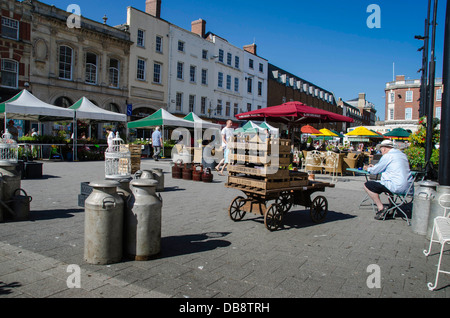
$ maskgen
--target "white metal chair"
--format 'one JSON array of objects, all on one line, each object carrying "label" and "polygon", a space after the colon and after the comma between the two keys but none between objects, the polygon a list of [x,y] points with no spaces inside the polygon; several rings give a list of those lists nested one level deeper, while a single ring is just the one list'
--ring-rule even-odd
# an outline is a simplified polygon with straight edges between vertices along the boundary
[{"label": "white metal chair", "polygon": [[384,214],[383,220],[387,217],[385,216],[391,215],[396,216],[397,212],[400,212],[405,218],[408,225],[410,225],[409,219],[406,213],[402,208],[407,204],[413,201],[414,195],[414,185],[417,175],[412,176],[412,181],[409,187],[405,193],[385,193],[387,194],[390,206]]},{"label": "white metal chair", "polygon": [[[440,269],[441,265],[443,250],[446,243],[450,242],[450,220],[449,215],[447,211],[450,207],[450,201],[442,201],[443,197],[450,196],[449,194],[443,194],[439,199],[439,205],[444,208],[444,215],[436,217],[434,220],[433,230],[428,251],[424,250],[423,252],[425,256],[429,255],[431,251],[432,243],[436,242],[441,244],[440,254],[437,269],[435,281],[434,286],[430,281],[427,285],[429,290],[433,290],[437,287],[439,275],[441,273],[450,274],[450,271],[444,271]],[[434,240],[435,236],[437,236],[437,240]]]}]

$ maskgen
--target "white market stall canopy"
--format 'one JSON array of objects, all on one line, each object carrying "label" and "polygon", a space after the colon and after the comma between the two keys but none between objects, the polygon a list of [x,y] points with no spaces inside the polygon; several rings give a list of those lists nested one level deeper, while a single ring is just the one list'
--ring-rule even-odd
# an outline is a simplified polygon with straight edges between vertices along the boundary
[{"label": "white market stall canopy", "polygon": [[40,100],[25,89],[10,99],[0,104],[0,113],[4,114],[5,118],[12,119],[18,119],[36,121],[56,121],[74,117],[74,112],[69,109],[52,105],[44,102]]},{"label": "white market stall canopy", "polygon": [[92,103],[90,100],[85,97],[83,97],[68,109],[76,111],[76,118],[79,120],[86,120],[100,122],[126,122],[127,118],[126,114],[123,114],[110,111],[101,108]]},{"label": "white market stall canopy", "polygon": [[192,112],[190,113],[184,117],[184,119],[189,121],[194,122],[195,128],[200,127],[203,129],[212,128],[221,129],[221,125],[220,124],[216,124],[202,119],[194,113]]},{"label": "white market stall canopy", "polygon": [[127,126],[129,129],[144,128],[152,128],[158,126],[164,126],[181,127],[194,128],[194,122],[183,119],[175,116],[163,109],[160,109],[151,115],[147,117],[134,121],[128,123]]}]

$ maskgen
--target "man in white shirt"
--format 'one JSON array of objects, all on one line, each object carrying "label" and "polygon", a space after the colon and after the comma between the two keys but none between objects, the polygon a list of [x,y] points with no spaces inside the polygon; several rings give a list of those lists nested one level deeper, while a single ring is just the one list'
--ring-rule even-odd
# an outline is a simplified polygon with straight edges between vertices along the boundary
[{"label": "man in white shirt", "polygon": [[406,193],[414,180],[409,168],[409,163],[405,154],[399,150],[394,148],[394,143],[390,140],[385,140],[380,144],[378,146],[382,154],[380,161],[375,165],[371,165],[363,167],[371,174],[382,174],[380,181],[368,181],[364,184],[364,188],[370,197],[378,207],[378,211],[375,217],[378,220],[384,219],[384,214],[386,211],[380,199],[379,194],[384,193],[390,194],[395,193]]},{"label": "man in white shirt", "polygon": [[[233,137],[234,129],[230,127],[232,126],[232,121],[227,119],[226,126],[222,129],[221,133],[222,137],[222,146],[224,154],[224,157],[215,168],[219,173],[221,175],[223,175],[224,168],[228,165],[229,161],[229,157],[228,159],[229,153],[229,147],[227,147],[228,142],[231,141],[232,135]],[[219,169],[222,164],[222,167],[220,171],[219,170]]]}]

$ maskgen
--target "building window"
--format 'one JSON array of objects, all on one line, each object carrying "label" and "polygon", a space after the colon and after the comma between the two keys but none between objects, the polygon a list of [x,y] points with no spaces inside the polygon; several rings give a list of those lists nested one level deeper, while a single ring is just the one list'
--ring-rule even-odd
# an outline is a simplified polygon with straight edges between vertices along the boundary
[{"label": "building window", "polygon": [[235,92],[239,92],[239,79],[237,76],[234,81],[234,90]]},{"label": "building window", "polygon": [[264,72],[264,67],[262,63],[259,63],[259,72]]},{"label": "building window", "polygon": [[60,46],[59,55],[59,78],[62,79],[71,80],[72,78],[72,70],[73,52],[72,48],[71,48],[67,46]]},{"label": "building window", "polygon": [[207,85],[207,78],[208,70],[206,69],[202,69],[201,78],[201,82],[203,85]]},{"label": "building window", "polygon": [[192,66],[191,64],[190,69],[190,82],[195,83],[196,81],[196,66]]},{"label": "building window", "polygon": [[138,29],[137,34],[137,46],[142,47],[146,46],[145,45],[145,31],[140,29]]},{"label": "building window", "polygon": [[97,55],[93,53],[86,53],[85,74],[85,82],[89,84],[96,84],[97,82]]},{"label": "building window", "polygon": [[394,103],[395,101],[395,94],[394,92],[390,92],[388,96],[388,103]]},{"label": "building window", "polygon": [[195,95],[189,95],[189,112],[195,112]]},{"label": "building window", "polygon": [[220,116],[222,115],[222,100],[220,99],[218,99],[217,102],[216,114]]},{"label": "building window", "polygon": [[229,90],[231,90],[231,75],[227,75],[226,84],[226,88]]},{"label": "building window", "polygon": [[13,60],[6,59],[2,59],[1,62],[1,85],[5,87],[16,88],[18,87],[18,62],[17,62]]},{"label": "building window", "polygon": [[163,38],[160,36],[156,36],[155,45],[156,43],[155,48],[156,52],[161,53],[162,53],[162,44]]},{"label": "building window", "polygon": [[202,50],[202,57],[203,59],[207,59],[208,57],[208,51],[206,50]]},{"label": "building window", "polygon": [[184,45],[185,47],[185,43],[182,41],[178,41],[178,51],[180,52],[184,52],[185,48]]},{"label": "building window", "polygon": [[111,87],[118,88],[119,86],[119,60],[115,59],[110,59],[109,62],[109,86]]},{"label": "building window", "polygon": [[251,103],[247,103],[247,112],[248,112],[252,110],[252,106]]},{"label": "building window", "polygon": [[436,107],[435,110],[435,117],[439,119],[441,119],[441,107]]},{"label": "building window", "polygon": [[406,96],[405,101],[408,102],[412,102],[413,100],[413,91],[406,91]]},{"label": "building window", "polygon": [[2,17],[1,29],[1,33],[4,37],[16,40],[20,39],[19,38],[19,22],[16,20],[11,19],[6,17]]},{"label": "building window", "polygon": [[137,62],[137,79],[140,80],[145,81],[146,79],[146,75],[145,77],[146,71],[146,61],[142,59],[138,59]]},{"label": "building window", "polygon": [[411,120],[412,118],[412,108],[405,108],[405,120]]},{"label": "building window", "polygon": [[219,49],[219,58],[218,56],[219,62],[222,62],[223,64],[224,60],[224,51],[221,49]]},{"label": "building window", "polygon": [[201,97],[201,108],[200,110],[201,114],[205,114],[206,112],[206,106],[207,98],[205,97]]},{"label": "building window", "polygon": [[154,83],[161,84],[161,64],[159,63],[154,63],[153,81]]},{"label": "building window", "polygon": [[184,63],[180,62],[178,62],[177,65],[177,79],[178,79],[182,80],[183,78],[183,71]]},{"label": "building window", "polygon": [[262,96],[262,82],[258,81],[258,96]]},{"label": "building window", "polygon": [[442,89],[440,88],[436,90],[436,101],[441,101],[442,99]]},{"label": "building window", "polygon": [[235,68],[239,69],[240,65],[240,60],[238,56],[235,56]]},{"label": "building window", "polygon": [[230,102],[226,102],[226,111],[225,115],[226,117],[230,117],[231,111],[231,106]]},{"label": "building window", "polygon": [[176,111],[180,111],[181,113],[182,109],[182,103],[183,93],[179,92],[177,92],[176,95]]},{"label": "building window", "polygon": [[252,78],[248,78],[247,81],[247,91],[248,93],[252,93]]},{"label": "building window", "polygon": [[227,65],[231,66],[232,64],[232,55],[231,53],[227,53]]},{"label": "building window", "polygon": [[394,120],[394,110],[395,109],[391,108],[389,110],[389,120]]},{"label": "building window", "polygon": [[249,59],[249,68],[252,69],[254,68],[254,63],[253,59]]},{"label": "building window", "polygon": [[220,72],[218,74],[218,87],[222,88],[223,86],[223,74],[224,73]]},{"label": "building window", "polygon": [[239,106],[236,102],[234,105],[234,116],[238,114],[239,110]]}]

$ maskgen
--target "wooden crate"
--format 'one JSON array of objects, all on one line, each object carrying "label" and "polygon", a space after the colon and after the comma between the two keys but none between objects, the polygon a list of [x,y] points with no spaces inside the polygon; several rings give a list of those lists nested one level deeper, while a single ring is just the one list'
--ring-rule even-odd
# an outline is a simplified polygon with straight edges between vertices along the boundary
[{"label": "wooden crate", "polygon": [[289,174],[290,180],[290,186],[292,187],[305,186],[309,184],[308,175],[308,174],[304,172],[290,171],[290,176]]},{"label": "wooden crate", "polygon": [[284,179],[276,180],[278,179],[260,180],[249,177],[240,177],[228,176],[228,184],[233,184],[238,185],[245,186],[249,188],[255,188],[263,190],[275,189],[289,187],[290,183],[289,179]]},{"label": "wooden crate", "polygon": [[268,166],[259,166],[251,167],[243,165],[228,165],[227,168],[229,173],[234,176],[241,174],[249,175],[259,177],[271,179],[284,179],[289,177],[289,170],[281,168]]}]

